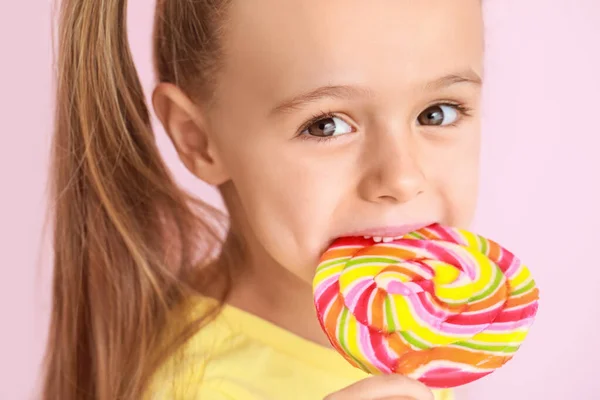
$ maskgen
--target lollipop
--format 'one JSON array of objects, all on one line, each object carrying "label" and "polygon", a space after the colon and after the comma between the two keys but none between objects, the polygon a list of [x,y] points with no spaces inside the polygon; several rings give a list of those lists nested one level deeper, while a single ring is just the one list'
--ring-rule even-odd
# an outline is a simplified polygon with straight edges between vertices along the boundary
[{"label": "lollipop", "polygon": [[490,374],[511,359],[524,340],[538,309],[538,291],[529,271],[516,256],[493,241],[467,231],[434,224],[387,243],[376,243],[371,239],[353,237],[337,239],[324,254],[317,269],[313,284],[316,311],[321,325],[335,349],[351,364],[371,374],[400,374],[419,380],[432,388],[450,388],[466,384]]}]

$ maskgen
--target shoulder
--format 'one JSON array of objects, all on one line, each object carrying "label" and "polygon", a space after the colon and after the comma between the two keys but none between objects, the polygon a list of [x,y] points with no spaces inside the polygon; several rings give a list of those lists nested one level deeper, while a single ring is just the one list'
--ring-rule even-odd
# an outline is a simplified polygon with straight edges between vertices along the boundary
[{"label": "shoulder", "polygon": [[237,388],[235,380],[230,378],[241,372],[240,368],[246,368],[253,355],[253,346],[249,338],[241,333],[228,319],[224,318],[218,307],[218,303],[210,299],[196,299],[187,306],[187,323],[204,317],[206,321],[200,327],[183,345],[164,362],[154,375],[147,391],[148,395],[147,400],[169,399],[178,400],[184,400],[205,399],[210,400],[255,399],[244,394],[237,395],[242,388]]},{"label": "shoulder", "polygon": [[[284,392],[288,399],[320,398],[366,377],[366,373],[353,367],[334,351],[305,340],[266,321],[237,309],[226,306],[215,315],[215,302],[200,301],[186,312],[192,320],[212,315],[202,327],[174,354],[167,360],[156,374],[149,391],[150,395],[147,400],[171,399],[176,400],[267,400],[279,399]],[[435,400],[453,400],[451,391],[438,391]]]}]

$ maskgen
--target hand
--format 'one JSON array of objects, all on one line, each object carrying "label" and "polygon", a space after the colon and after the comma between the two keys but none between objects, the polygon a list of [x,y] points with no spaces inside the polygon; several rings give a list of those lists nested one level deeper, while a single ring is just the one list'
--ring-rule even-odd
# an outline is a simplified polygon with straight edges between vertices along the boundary
[{"label": "hand", "polygon": [[383,375],[370,377],[360,381],[337,392],[328,395],[324,400],[434,400],[433,392],[420,382],[398,375]]}]

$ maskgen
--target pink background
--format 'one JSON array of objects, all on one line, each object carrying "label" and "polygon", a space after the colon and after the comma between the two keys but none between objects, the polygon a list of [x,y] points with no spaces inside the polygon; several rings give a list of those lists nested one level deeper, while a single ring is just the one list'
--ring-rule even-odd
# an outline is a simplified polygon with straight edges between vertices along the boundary
[{"label": "pink background", "polygon": [[[540,315],[523,348],[508,366],[468,388],[469,399],[499,400],[504,399],[600,399],[600,381],[597,367],[600,362],[600,268],[595,251],[600,247],[600,177],[600,2],[596,0],[487,0],[488,53],[481,202],[474,229],[501,242],[527,261],[542,291]],[[42,234],[48,147],[52,114],[50,2],[37,0],[2,1],[0,7],[0,69],[1,73],[0,110],[3,126],[0,141],[0,247],[3,258],[0,283],[0,399],[29,399],[43,348],[48,309],[49,262],[47,240]],[[150,65],[150,25],[154,6],[146,0],[131,0],[130,12],[132,44],[139,70],[148,91],[153,86]],[[186,186],[218,203],[215,192],[192,179],[179,164],[161,132],[157,133],[165,155]]]}]

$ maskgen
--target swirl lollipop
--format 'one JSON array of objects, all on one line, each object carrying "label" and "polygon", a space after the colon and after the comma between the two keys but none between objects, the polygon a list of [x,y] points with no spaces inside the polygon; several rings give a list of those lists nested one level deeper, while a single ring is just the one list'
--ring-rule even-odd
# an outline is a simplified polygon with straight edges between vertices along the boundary
[{"label": "swirl lollipop", "polygon": [[316,311],[321,325],[335,349],[351,364],[371,374],[400,374],[419,380],[432,388],[451,388],[471,382],[491,373],[511,359],[527,335],[538,308],[538,291],[529,271],[516,256],[493,241],[467,231],[435,224],[408,234],[389,243],[376,243],[371,239],[351,237],[337,239],[324,254],[317,269],[313,284]]}]

